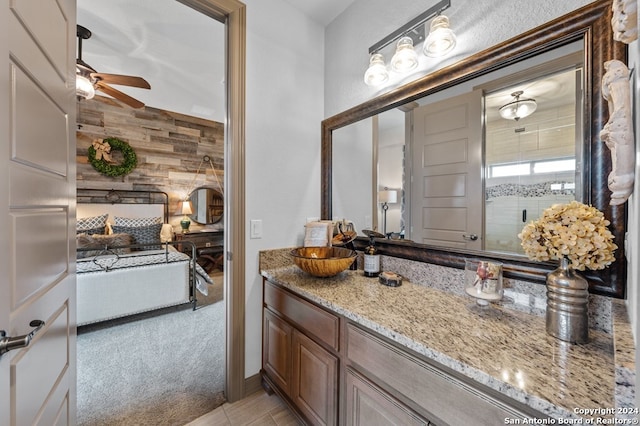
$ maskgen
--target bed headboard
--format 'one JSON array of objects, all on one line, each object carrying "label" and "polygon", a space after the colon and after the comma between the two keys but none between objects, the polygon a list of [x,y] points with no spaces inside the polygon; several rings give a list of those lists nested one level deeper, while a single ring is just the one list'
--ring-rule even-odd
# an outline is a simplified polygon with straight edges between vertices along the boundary
[{"label": "bed headboard", "polygon": [[168,223],[169,215],[169,209],[168,194],[161,191],[119,190],[92,189],[90,188],[83,189],[77,188],[77,217],[82,218],[96,216],[101,214],[108,213],[112,216],[117,216],[137,218],[146,217],[163,217],[163,223]]}]

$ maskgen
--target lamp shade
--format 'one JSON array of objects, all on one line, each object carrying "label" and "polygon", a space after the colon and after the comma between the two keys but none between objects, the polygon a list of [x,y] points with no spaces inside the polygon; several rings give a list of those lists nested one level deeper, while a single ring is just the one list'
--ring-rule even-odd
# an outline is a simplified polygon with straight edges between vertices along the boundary
[{"label": "lamp shade", "polygon": [[413,45],[413,40],[409,37],[402,37],[397,44],[396,52],[392,58],[390,66],[393,71],[402,73],[410,71],[414,69],[418,66],[418,58]]},{"label": "lamp shade", "polygon": [[191,203],[189,200],[184,200],[186,201],[182,201],[181,206],[181,214],[185,215],[189,215],[193,214]]},{"label": "lamp shade", "polygon": [[520,119],[528,116],[535,112],[537,105],[536,100],[527,98],[521,99],[520,97],[523,93],[523,91],[517,91],[510,94],[516,99],[504,105],[499,109],[499,113],[502,118],[518,121]]},{"label": "lamp shade", "polygon": [[426,56],[433,57],[437,57],[442,56],[453,50],[456,44],[456,36],[449,26],[449,20],[445,15],[440,15],[435,17],[431,23],[429,33],[423,45],[423,52]]},{"label": "lamp shade", "polygon": [[394,190],[384,189],[386,190],[379,191],[378,194],[378,198],[380,203],[385,203],[392,204],[397,202],[397,192],[398,191]]},{"label": "lamp shade", "polygon": [[377,86],[383,83],[388,80],[389,76],[387,69],[385,64],[383,54],[376,53],[371,55],[369,68],[365,71],[364,79],[365,83],[370,86]]}]

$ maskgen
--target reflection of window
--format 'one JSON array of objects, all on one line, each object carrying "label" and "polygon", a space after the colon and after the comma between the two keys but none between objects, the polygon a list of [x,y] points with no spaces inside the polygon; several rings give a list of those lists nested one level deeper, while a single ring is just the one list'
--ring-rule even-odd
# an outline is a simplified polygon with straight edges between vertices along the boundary
[{"label": "reflection of window", "polygon": [[489,177],[495,178],[498,177],[516,176],[529,175],[531,172],[531,168],[530,163],[526,162],[528,163],[510,164],[498,165],[490,166],[490,173]]},{"label": "reflection of window", "polygon": [[575,171],[575,159],[564,159],[562,160],[542,161],[534,163],[533,168],[533,174],[544,173],[552,173],[566,171]]},{"label": "reflection of window", "polygon": [[489,166],[489,178],[493,178],[513,176],[523,176],[535,174],[551,173],[555,173],[575,170],[575,158],[569,159],[563,159],[549,160],[518,163],[502,164]]}]

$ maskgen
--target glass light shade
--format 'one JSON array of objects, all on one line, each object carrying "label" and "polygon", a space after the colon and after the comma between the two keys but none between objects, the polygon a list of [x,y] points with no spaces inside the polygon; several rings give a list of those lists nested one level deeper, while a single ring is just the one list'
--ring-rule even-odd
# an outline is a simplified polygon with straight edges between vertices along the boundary
[{"label": "glass light shade", "polygon": [[371,55],[369,68],[366,71],[364,77],[364,81],[367,85],[372,86],[377,86],[383,83],[388,80],[389,76],[386,66],[384,62],[384,58],[382,54],[375,54]]},{"label": "glass light shade", "polygon": [[90,80],[86,77],[81,75],[76,75],[76,95],[85,99],[92,99],[95,95],[95,90],[93,85]]},{"label": "glass light shade", "polygon": [[453,31],[449,27],[449,20],[445,15],[440,15],[435,17],[431,23],[429,33],[423,45],[423,52],[426,56],[433,57],[437,57],[442,56],[450,52],[456,46],[456,37]]},{"label": "glass light shade", "polygon": [[413,40],[409,37],[402,37],[397,44],[396,52],[392,58],[390,66],[393,71],[403,73],[413,70],[418,66],[418,57],[413,45]]},{"label": "glass light shade", "polygon": [[534,99],[520,99],[520,97],[523,93],[522,91],[518,91],[511,94],[515,99],[515,100],[500,107],[499,113],[502,118],[518,121],[520,119],[528,116],[535,112],[537,105]]}]

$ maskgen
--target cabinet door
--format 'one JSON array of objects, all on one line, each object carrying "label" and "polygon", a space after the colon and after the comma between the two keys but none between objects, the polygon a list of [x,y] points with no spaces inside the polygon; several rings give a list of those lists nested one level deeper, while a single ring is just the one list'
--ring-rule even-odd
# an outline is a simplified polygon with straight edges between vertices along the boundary
[{"label": "cabinet door", "polygon": [[346,374],[346,426],[377,426],[400,425],[428,425],[429,422],[384,391],[349,368]]},{"label": "cabinet door", "polygon": [[307,337],[295,330],[293,334],[293,370],[291,399],[297,407],[313,425],[335,425],[337,421],[337,401],[338,387],[337,379],[338,363],[337,358]]},{"label": "cabinet door", "polygon": [[267,309],[264,309],[263,334],[263,368],[273,382],[284,392],[288,395],[290,394],[291,372],[291,361],[292,327]]}]

